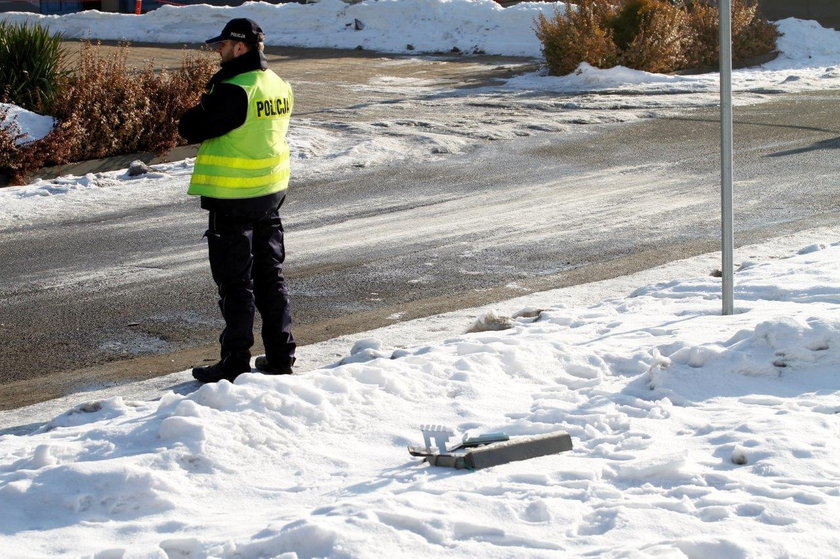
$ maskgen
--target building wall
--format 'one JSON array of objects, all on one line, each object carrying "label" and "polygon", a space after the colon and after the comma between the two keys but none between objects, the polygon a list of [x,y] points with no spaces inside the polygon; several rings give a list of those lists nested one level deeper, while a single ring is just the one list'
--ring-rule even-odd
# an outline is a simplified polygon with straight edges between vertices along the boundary
[{"label": "building wall", "polygon": [[[768,19],[773,21],[790,17],[818,20],[821,24],[840,29],[840,0],[759,0],[763,15]],[[96,1],[96,6],[89,0],[33,0],[0,0],[0,12],[17,11],[25,11],[49,13],[63,13],[80,9],[72,6],[78,2],[82,8],[92,8],[113,11],[134,12],[135,0],[106,0]],[[245,0],[180,0],[184,4],[205,3],[215,5],[240,5]],[[143,0],[143,12],[159,7],[160,3],[155,0]],[[512,5],[523,0],[495,0],[503,5]],[[268,0],[274,3],[280,3],[298,1],[315,1],[313,0]]]},{"label": "building wall", "polygon": [[795,17],[801,19],[810,19],[819,21],[822,25],[836,28],[840,28],[840,1],[836,0],[760,0],[762,14],[768,19],[773,21],[790,17]]},{"label": "building wall", "polygon": [[0,0],[0,12],[9,12],[13,11],[28,12],[40,12],[40,0]]},{"label": "building wall", "polygon": [[33,12],[45,14],[63,14],[72,13],[87,9],[102,10],[102,0],[0,0],[0,12],[9,12],[13,11],[28,12]]}]

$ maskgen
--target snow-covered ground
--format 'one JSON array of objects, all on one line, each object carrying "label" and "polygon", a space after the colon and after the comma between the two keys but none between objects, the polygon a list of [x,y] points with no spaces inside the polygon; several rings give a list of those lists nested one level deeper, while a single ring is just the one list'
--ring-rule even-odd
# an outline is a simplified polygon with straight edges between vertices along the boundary
[{"label": "snow-covered ground", "polygon": [[[511,329],[464,334],[467,313],[423,319],[344,340],[344,358],[293,378],[246,374],[235,381],[197,387],[185,372],[169,376],[157,402],[134,386],[2,414],[4,424],[47,413],[49,421],[0,437],[0,538],[4,557],[191,558],[330,557],[664,557],[736,559],[751,557],[832,557],[840,544],[835,522],[840,512],[840,372],[840,227],[739,250],[735,316],[720,317],[720,281],[707,273],[717,264],[714,254],[599,285],[530,296],[500,306]],[[513,437],[559,431],[572,435],[573,451],[473,472],[432,467],[408,455],[405,446],[422,443],[420,424],[443,424],[463,434],[502,431]],[[335,341],[302,348],[307,359],[336,350]],[[584,301],[635,286],[629,294],[588,306]],[[787,249],[808,242],[791,255]]]},{"label": "snow-covered ground", "polygon": [[[840,513],[840,317],[840,227],[806,232],[737,251],[736,315],[720,317],[720,280],[708,275],[719,263],[719,255],[707,255],[607,282],[536,294],[499,304],[495,312],[510,329],[464,334],[474,319],[492,317],[490,309],[469,309],[301,348],[301,360],[320,366],[294,377],[243,376],[235,382],[197,387],[184,370],[154,381],[81,394],[0,415],[0,548],[4,557],[174,558],[179,557],[672,557],[677,558],[832,557],[840,545],[835,521]],[[229,17],[249,16],[264,22],[322,30],[309,34],[283,26],[284,37],[300,36],[303,46],[356,46],[395,51],[417,27],[416,49],[447,50],[457,44],[493,51],[472,26],[458,36],[460,11],[475,19],[515,14],[488,1],[365,2],[356,6],[326,0],[314,5],[166,8],[141,17],[92,13],[39,19],[70,34],[152,41],[199,41],[215,33]],[[157,166],[153,174],[130,180],[123,171],[54,180],[0,190],[0,229],[56,219],[59,214],[91,215],[122,207],[127,189],[142,190],[147,205],[183,198],[191,161]],[[585,67],[569,78],[523,77],[492,93],[513,98],[521,91],[606,91],[610,95],[579,94],[579,102],[604,111],[604,105],[676,108],[714,102],[715,76],[674,77]],[[431,467],[409,457],[404,446],[421,443],[420,424],[443,424],[463,433],[501,431],[516,436],[566,430],[573,437],[573,451],[472,472]],[[788,19],[779,25],[789,38],[776,62],[737,73],[741,99],[757,100],[768,91],[836,88],[840,82],[838,33]],[[369,138],[364,152],[349,152],[356,139],[313,124],[293,131],[292,144],[308,173],[360,161],[388,161],[395,153],[393,137]],[[391,38],[378,16],[411,23]],[[355,18],[366,24],[360,32],[344,25]],[[39,16],[0,13],[2,21]],[[401,149],[422,143],[405,137]],[[434,45],[420,43],[424,29]]]}]

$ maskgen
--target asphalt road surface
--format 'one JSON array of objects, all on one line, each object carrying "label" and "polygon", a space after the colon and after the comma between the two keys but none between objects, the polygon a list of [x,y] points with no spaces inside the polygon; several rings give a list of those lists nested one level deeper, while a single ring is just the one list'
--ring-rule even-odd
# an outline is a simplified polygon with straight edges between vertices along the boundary
[{"label": "asphalt road surface", "polygon": [[[305,344],[418,317],[510,298],[524,293],[614,277],[719,248],[719,127],[715,110],[696,110],[681,116],[610,126],[587,127],[582,133],[548,134],[495,143],[436,162],[359,169],[346,178],[295,183],[284,208],[288,255],[287,267],[299,343]],[[96,385],[160,375],[216,360],[220,321],[202,239],[206,218],[194,199],[182,203],[5,232],[0,239],[0,410],[18,407]],[[736,109],[736,243],[740,245],[807,228],[836,223],[840,199],[835,174],[840,135],[839,92],[773,97],[768,103]],[[370,53],[313,52],[307,63],[305,52],[296,52],[300,71],[312,72],[298,93],[300,111],[313,115],[337,102],[324,96],[325,83],[350,67],[369,68],[378,59]],[[471,60],[459,69],[450,65],[437,77],[470,88],[510,74],[495,61],[483,71]]]}]

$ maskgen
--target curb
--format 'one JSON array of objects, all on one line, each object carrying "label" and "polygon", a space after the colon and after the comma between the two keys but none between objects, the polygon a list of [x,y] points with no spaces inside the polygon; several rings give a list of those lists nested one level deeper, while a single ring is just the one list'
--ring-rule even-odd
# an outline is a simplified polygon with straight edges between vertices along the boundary
[{"label": "curb", "polygon": [[66,175],[83,176],[89,173],[97,173],[118,170],[128,168],[132,161],[140,160],[149,165],[172,162],[194,157],[198,149],[198,143],[174,148],[161,156],[144,152],[114,156],[106,158],[90,160],[58,166],[44,168],[35,173],[32,179],[51,179]]},{"label": "curb", "polygon": [[[172,162],[195,157],[198,149],[198,144],[177,147],[160,156],[153,153],[142,152],[130,154],[119,155],[106,158],[89,160],[57,166],[42,168],[29,177],[29,182],[39,179],[48,180],[68,175],[83,176],[89,173],[98,173],[126,169],[134,161],[139,160],[149,165]],[[11,176],[0,169],[0,187],[9,186]]]}]

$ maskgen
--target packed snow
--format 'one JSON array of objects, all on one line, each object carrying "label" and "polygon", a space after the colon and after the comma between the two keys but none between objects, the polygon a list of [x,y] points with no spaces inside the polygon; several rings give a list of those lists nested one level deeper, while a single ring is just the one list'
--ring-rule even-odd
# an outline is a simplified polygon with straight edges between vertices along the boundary
[{"label": "packed snow", "polygon": [[[737,559],[748,557],[830,557],[840,546],[835,520],[840,514],[839,422],[840,418],[840,227],[743,248],[737,252],[736,315],[720,317],[720,280],[710,275],[721,255],[707,255],[616,280],[524,297],[487,309],[469,309],[301,348],[301,357],[319,366],[291,378],[246,374],[232,383],[198,386],[184,370],[164,378],[0,413],[0,547],[5,558],[71,557],[106,559],[201,557],[673,557]],[[252,17],[264,23],[272,44],[375,49],[394,53],[461,50],[539,56],[531,26],[536,12],[555,8],[538,4],[502,9],[491,1],[323,2],[316,4],[167,7],[142,16],[86,12],[63,17],[0,13],[2,21],[37,20],[73,37],[198,42],[216,33],[229,17]],[[668,76],[581,66],[577,73],[560,79],[530,73],[497,88],[453,94],[450,102],[541,92],[547,104],[563,91],[601,123],[605,104],[645,112],[713,104],[717,83],[715,75]],[[137,200],[124,192],[142,188],[145,205],[183,199],[192,161],[155,166],[153,173],[132,179],[123,171],[39,181],[27,186],[0,189],[0,229],[53,220],[62,213],[105,213]],[[756,102],[767,94],[839,87],[840,34],[808,22],[785,20],[779,58],[760,67],[735,72],[741,102]],[[409,456],[404,447],[422,443],[420,424],[443,424],[463,435],[502,431],[513,437],[564,431],[572,436],[573,451],[473,472],[433,467]],[[311,122],[292,130],[293,156],[306,162],[296,176],[429,152],[426,137],[370,137],[359,152],[359,137]],[[454,147],[467,140],[455,128],[437,130]],[[501,123],[497,132],[511,138],[514,125]],[[376,87],[406,87],[380,77]]]},{"label": "packed snow", "polygon": [[[290,378],[245,374],[232,383],[197,386],[186,371],[172,376],[159,401],[121,396],[79,398],[62,412],[49,403],[39,406],[56,411],[50,420],[0,435],[0,541],[6,557],[172,558],[177,557],[653,557],[830,557],[840,544],[835,520],[840,512],[839,422],[840,412],[840,228],[819,232],[794,254],[780,259],[777,244],[741,249],[736,280],[736,315],[720,316],[720,280],[708,274],[641,285],[627,295],[586,307],[557,292],[548,306],[540,293],[518,301],[519,312],[486,312],[468,332],[418,344],[389,343],[387,329],[358,337],[341,360]],[[408,455],[405,446],[422,444],[421,424],[447,425],[461,435],[502,431],[512,437],[567,431],[573,439],[573,451],[473,471],[434,467]],[[399,325],[402,341],[429,332],[427,320]],[[688,263],[675,263],[653,274],[666,277]]]}]

